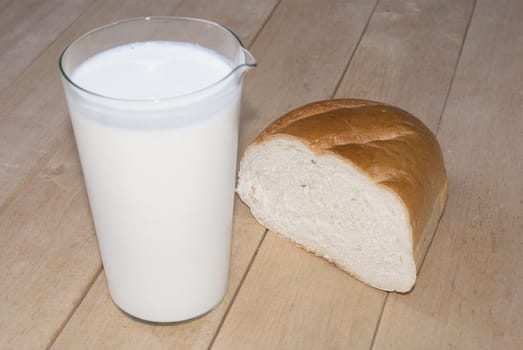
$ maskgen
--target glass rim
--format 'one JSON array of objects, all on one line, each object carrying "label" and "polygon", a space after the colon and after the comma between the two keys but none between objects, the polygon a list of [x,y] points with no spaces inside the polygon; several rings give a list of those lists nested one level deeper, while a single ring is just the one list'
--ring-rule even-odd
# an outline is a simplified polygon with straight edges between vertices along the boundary
[{"label": "glass rim", "polygon": [[[215,87],[228,79],[237,71],[243,67],[251,68],[258,65],[252,56],[236,34],[231,30],[225,26],[209,20],[197,18],[180,16],[148,16],[146,17],[136,17],[121,19],[95,28],[86,32],[78,37],[66,46],[62,51],[59,57],[59,69],[62,76],[65,80],[75,88],[83,92],[96,97],[114,101],[127,102],[148,102],[157,103],[167,101],[172,101],[189,97],[199,94]],[[68,51],[78,42],[95,33],[124,23],[143,21],[147,22],[153,20],[172,20],[192,22],[197,22],[210,25],[218,28],[231,35],[236,41],[246,58],[244,62],[233,67],[225,76],[203,88],[183,94],[159,98],[151,98],[137,99],[121,98],[112,96],[108,96],[85,88],[75,83],[65,71],[63,63],[64,57]],[[250,58],[252,62],[247,61]]]}]

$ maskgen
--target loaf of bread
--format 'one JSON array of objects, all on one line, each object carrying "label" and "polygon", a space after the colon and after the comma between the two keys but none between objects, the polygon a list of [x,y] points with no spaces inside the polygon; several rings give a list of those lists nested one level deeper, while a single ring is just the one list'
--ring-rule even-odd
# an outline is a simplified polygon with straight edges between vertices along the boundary
[{"label": "loaf of bread", "polygon": [[260,223],[308,250],[327,259],[362,281],[376,288],[389,291],[408,292],[414,285],[419,267],[426,253],[445,205],[447,196],[447,179],[440,147],[434,135],[421,121],[401,109],[372,101],[349,99],[336,99],[309,104],[288,113],[269,125],[246,150],[240,164],[237,192]]}]

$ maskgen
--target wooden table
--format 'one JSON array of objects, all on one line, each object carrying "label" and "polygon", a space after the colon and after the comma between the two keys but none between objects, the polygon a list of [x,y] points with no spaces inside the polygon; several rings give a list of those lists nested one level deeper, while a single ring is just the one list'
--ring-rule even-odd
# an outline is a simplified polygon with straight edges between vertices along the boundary
[{"label": "wooden table", "polygon": [[[369,349],[523,349],[523,0],[327,0],[206,0],[110,1],[94,0],[0,1],[0,349]],[[58,56],[66,44],[85,31],[120,18],[150,15],[171,15],[199,17],[220,22],[236,32],[260,63],[246,78],[241,131],[241,152],[265,125],[288,110],[311,101],[335,97],[356,97],[383,101],[401,107],[420,117],[436,134],[442,146],[450,182],[448,204],[413,291],[406,295],[383,292],[364,285],[329,263],[298,248],[258,224],[240,201],[236,201],[230,290],[218,308],[200,319],[176,325],[149,325],[127,317],[111,303],[107,290],[58,71]]]}]

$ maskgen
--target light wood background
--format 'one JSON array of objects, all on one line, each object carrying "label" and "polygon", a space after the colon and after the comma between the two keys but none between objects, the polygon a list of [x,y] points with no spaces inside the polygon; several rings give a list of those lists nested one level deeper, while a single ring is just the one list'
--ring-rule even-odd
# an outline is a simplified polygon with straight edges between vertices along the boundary
[{"label": "light wood background", "polygon": [[[472,349],[523,349],[523,0],[185,0],[123,1],[82,0],[16,1],[0,0],[0,349]],[[128,318],[112,304],[107,290],[57,66],[58,57],[65,45],[89,29],[121,18],[154,15],[174,15],[206,18],[224,24],[236,32],[260,63],[245,79],[240,140],[240,154],[263,127],[283,113],[308,102],[333,97],[354,97],[378,100],[399,106],[420,117],[436,134],[442,146],[450,183],[448,204],[413,291],[407,294],[390,294],[366,286],[325,261],[298,248],[258,224],[241,202],[236,200],[230,288],[223,302],[213,311],[200,319],[176,325],[150,325]]]}]

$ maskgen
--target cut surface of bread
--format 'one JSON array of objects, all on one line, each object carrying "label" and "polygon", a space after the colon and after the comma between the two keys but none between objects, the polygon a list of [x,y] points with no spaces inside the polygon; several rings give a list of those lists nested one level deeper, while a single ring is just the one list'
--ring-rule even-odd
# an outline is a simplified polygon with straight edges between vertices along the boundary
[{"label": "cut surface of bread", "polygon": [[430,242],[446,200],[446,177],[440,149],[434,136],[420,121],[402,110],[375,102],[348,99],[323,101],[304,106],[285,115],[267,127],[246,151],[241,161],[237,191],[240,197],[250,208],[253,215],[266,227],[281,234],[306,249],[331,261],[359,279],[377,288],[390,291],[407,292],[414,286],[417,271]]}]

